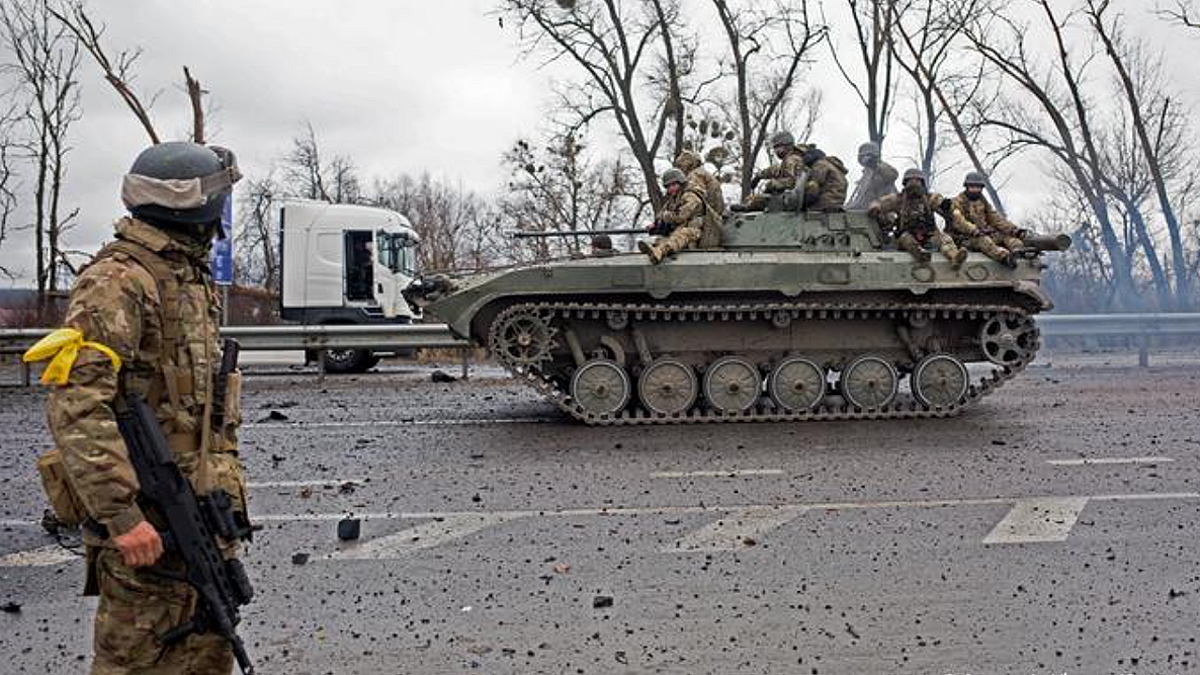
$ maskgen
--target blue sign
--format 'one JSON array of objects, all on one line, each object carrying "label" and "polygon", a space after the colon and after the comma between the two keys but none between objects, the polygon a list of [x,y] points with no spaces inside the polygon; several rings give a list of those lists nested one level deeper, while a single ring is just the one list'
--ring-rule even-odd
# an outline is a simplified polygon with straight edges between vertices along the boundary
[{"label": "blue sign", "polygon": [[221,220],[222,236],[215,240],[212,249],[211,267],[214,282],[219,285],[231,285],[233,281],[233,217],[232,206],[233,198],[231,194],[225,202]]}]

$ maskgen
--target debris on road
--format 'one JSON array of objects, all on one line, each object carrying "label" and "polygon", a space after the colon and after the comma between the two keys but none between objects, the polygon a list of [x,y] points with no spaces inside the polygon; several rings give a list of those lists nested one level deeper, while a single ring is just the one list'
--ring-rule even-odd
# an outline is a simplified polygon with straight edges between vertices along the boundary
[{"label": "debris on road", "polygon": [[337,529],[337,536],[340,541],[351,541],[359,539],[361,531],[361,520],[357,518],[344,518],[338,522]]},{"label": "debris on road", "polygon": [[0,610],[6,613],[13,614],[17,614],[21,612],[22,606],[21,604],[14,602],[8,602],[1,606],[0,605]]},{"label": "debris on road", "polygon": [[268,414],[268,415],[261,419],[260,422],[279,421],[285,421],[289,419],[287,415],[277,410],[272,409]]},{"label": "debris on road", "polygon": [[593,600],[592,605],[595,609],[612,607],[614,603],[613,597],[609,596],[600,595],[594,597]]},{"label": "debris on road", "polygon": [[435,383],[450,383],[455,382],[459,379],[441,370],[435,370],[431,375],[431,381]]},{"label": "debris on road", "polygon": [[298,552],[293,554],[291,560],[294,565],[304,565],[308,562],[309,558],[309,554],[304,552]]}]

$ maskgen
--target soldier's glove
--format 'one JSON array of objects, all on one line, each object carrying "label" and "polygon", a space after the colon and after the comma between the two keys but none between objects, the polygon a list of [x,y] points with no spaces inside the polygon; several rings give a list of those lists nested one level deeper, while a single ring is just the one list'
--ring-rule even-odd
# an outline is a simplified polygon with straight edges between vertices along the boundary
[{"label": "soldier's glove", "polygon": [[940,203],[940,208],[943,212],[949,214],[952,210],[953,204],[952,200],[948,198],[944,198]]},{"label": "soldier's glove", "polygon": [[1023,240],[1028,236],[1028,231],[1023,228],[1017,228],[1015,235],[1016,238]]}]

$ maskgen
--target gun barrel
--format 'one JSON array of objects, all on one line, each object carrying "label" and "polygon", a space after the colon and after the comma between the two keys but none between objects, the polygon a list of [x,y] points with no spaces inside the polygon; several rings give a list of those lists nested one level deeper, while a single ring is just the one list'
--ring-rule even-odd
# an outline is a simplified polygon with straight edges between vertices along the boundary
[{"label": "gun barrel", "polygon": [[622,229],[583,230],[563,231],[515,231],[510,233],[510,236],[517,239],[530,238],[541,238],[562,237],[583,236],[587,237],[604,234],[610,235],[633,234],[647,234],[647,230],[634,228],[626,228]]},{"label": "gun barrel", "polygon": [[1071,247],[1072,243],[1070,236],[1063,234],[1054,235],[1042,234],[1030,234],[1025,237],[1024,242],[1026,247],[1035,249],[1041,251],[1066,251]]}]

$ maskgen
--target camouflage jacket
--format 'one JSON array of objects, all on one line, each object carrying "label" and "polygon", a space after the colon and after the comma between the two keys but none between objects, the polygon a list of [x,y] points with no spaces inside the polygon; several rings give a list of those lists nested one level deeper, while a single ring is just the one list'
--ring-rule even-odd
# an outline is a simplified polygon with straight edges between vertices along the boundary
[{"label": "camouflage jacket", "polygon": [[767,192],[782,192],[796,188],[796,180],[803,168],[803,161],[802,154],[799,149],[793,149],[779,162],[761,170],[756,174],[756,178],[768,181],[763,189]]},{"label": "camouflage jacket", "polygon": [[990,236],[1019,237],[1021,230],[992,207],[984,197],[974,200],[969,199],[965,190],[953,199],[954,206],[962,213],[964,217],[977,227],[981,235]]},{"label": "camouflage jacket", "polygon": [[666,195],[662,206],[656,216],[656,221],[672,227],[689,226],[699,229],[702,227],[706,210],[704,193],[700,188],[689,183],[684,188],[674,195]]},{"label": "camouflage jacket", "polygon": [[[192,250],[160,229],[127,217],[116,224],[118,244],[112,244],[81,272],[72,291],[64,325],[79,330],[87,340],[99,342],[114,350],[124,362],[120,375],[128,392],[143,395],[154,408],[180,468],[196,485],[202,422],[220,360],[218,341],[219,301],[207,267],[207,251]],[[48,402],[48,421],[71,484],[90,517],[106,527],[110,535],[123,534],[146,517],[137,501],[138,481],[116,423],[111,403],[117,394],[118,378],[108,358],[97,350],[82,349],[66,384],[51,390]],[[224,487],[244,509],[244,486],[233,433],[241,414],[236,403],[240,390],[240,379],[230,382],[226,403],[230,427],[211,442],[207,475],[216,487]],[[141,263],[142,258],[163,262],[175,279],[163,281]],[[177,300],[164,304],[159,284]],[[133,244],[139,259],[119,248]]]},{"label": "camouflage jacket", "polygon": [[822,157],[809,166],[805,188],[805,208],[818,211],[837,211],[842,209],[845,202],[848,185],[844,165],[836,157]]},{"label": "camouflage jacket", "polygon": [[853,195],[847,204],[847,208],[856,209],[866,209],[874,201],[897,192],[895,184],[899,176],[897,170],[889,164],[881,161],[876,167],[864,167],[862,175],[856,184]]},{"label": "camouflage jacket", "polygon": [[702,167],[687,172],[688,188],[698,188],[705,196],[705,203],[718,222],[725,210],[724,195],[720,183],[716,177]]},{"label": "camouflage jacket", "polygon": [[940,194],[932,193],[913,199],[901,193],[887,196],[874,202],[867,211],[869,216],[891,231],[893,236],[909,233],[922,240],[941,231],[936,223],[935,214],[941,216],[948,224],[949,232],[972,236],[976,230],[948,200]]}]

